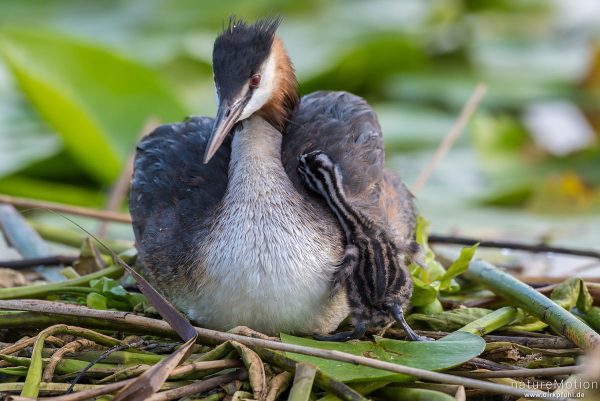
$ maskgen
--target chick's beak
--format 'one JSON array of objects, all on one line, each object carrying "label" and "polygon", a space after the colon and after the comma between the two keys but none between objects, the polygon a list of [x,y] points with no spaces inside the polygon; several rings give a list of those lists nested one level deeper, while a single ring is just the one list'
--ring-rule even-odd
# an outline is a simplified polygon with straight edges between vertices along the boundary
[{"label": "chick's beak", "polygon": [[231,131],[236,123],[237,123],[246,103],[243,98],[230,103],[226,98],[219,105],[212,132],[205,150],[203,161],[204,164],[208,163],[217,151],[227,136]]}]

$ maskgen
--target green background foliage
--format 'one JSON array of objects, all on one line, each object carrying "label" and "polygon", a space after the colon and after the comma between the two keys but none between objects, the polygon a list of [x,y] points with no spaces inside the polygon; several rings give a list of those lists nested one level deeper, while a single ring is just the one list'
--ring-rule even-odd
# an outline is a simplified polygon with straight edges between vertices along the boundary
[{"label": "green background foliage", "polygon": [[600,125],[600,7],[592,0],[573,3],[565,0],[520,2],[515,0],[477,1],[468,0],[344,1],[268,1],[116,0],[96,2],[69,0],[30,2],[3,0],[0,4],[0,192],[95,207],[103,207],[108,191],[126,162],[145,123],[153,117],[163,123],[178,121],[189,115],[215,115],[211,66],[212,41],[231,13],[252,21],[264,15],[280,14],[285,17],[280,33],[296,66],[302,93],[325,89],[352,91],[364,97],[376,108],[382,124],[387,150],[387,163],[410,185],[433,153],[477,83],[485,82],[490,90],[462,138],[438,168],[418,198],[421,209],[436,231],[459,228],[473,235],[541,238],[591,246],[600,233],[600,151],[597,144]]}]

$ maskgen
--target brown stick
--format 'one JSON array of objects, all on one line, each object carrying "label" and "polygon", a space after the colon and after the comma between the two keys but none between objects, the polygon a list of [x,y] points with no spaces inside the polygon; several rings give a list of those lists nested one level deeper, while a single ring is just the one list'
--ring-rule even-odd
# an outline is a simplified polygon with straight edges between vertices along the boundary
[{"label": "brown stick", "polygon": [[223,375],[200,381],[184,386],[178,388],[157,393],[147,399],[147,401],[166,401],[180,398],[191,394],[204,392],[212,389],[216,387],[230,382],[236,380],[244,380],[248,375],[247,370],[242,370],[235,372]]},{"label": "brown stick", "polygon": [[40,209],[48,209],[58,212],[94,218],[102,220],[106,220],[123,223],[131,223],[131,217],[127,214],[115,212],[105,211],[89,208],[62,204],[51,202],[21,198],[0,194],[0,203],[10,204],[19,208]]},{"label": "brown stick", "polygon": [[52,256],[43,257],[35,258],[29,258],[18,260],[0,261],[0,267],[13,268],[13,269],[26,268],[34,267],[42,265],[70,265],[78,260],[78,256],[62,255],[56,255]]},{"label": "brown stick", "polygon": [[600,259],[600,252],[595,250],[574,249],[570,248],[550,246],[543,244],[534,244],[532,245],[509,241],[481,240],[467,237],[455,236],[448,236],[432,234],[429,237],[429,243],[466,245],[469,246],[479,243],[479,247],[502,248],[507,249],[522,250],[534,253],[554,253],[578,256],[591,257]]},{"label": "brown stick", "polygon": [[460,135],[469,119],[472,115],[481,101],[487,90],[487,85],[480,83],[476,87],[471,96],[463,107],[459,116],[450,130],[447,134],[426,166],[420,173],[410,189],[413,194],[417,194],[422,188],[428,180],[431,174],[440,161],[452,147]]},{"label": "brown stick", "polygon": [[548,368],[532,369],[523,369],[482,372],[448,372],[451,374],[462,377],[483,378],[503,378],[526,377],[554,376],[565,375],[570,375],[576,373],[584,372],[584,367],[579,365],[569,366]]}]

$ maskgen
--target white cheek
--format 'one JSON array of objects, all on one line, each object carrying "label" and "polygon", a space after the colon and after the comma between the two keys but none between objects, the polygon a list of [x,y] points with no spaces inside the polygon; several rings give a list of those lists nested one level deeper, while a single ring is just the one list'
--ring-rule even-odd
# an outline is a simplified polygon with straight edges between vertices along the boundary
[{"label": "white cheek", "polygon": [[255,89],[251,99],[249,101],[245,107],[241,115],[240,120],[246,119],[261,108],[270,99],[274,89],[275,73],[275,69],[276,65],[275,58],[272,53],[266,62],[262,71],[262,75],[261,82],[258,88]]}]

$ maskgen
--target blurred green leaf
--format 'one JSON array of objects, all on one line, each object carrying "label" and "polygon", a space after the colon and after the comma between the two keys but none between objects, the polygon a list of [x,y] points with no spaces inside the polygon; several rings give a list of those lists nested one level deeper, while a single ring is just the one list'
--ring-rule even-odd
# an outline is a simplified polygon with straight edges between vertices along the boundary
[{"label": "blurred green leaf", "polygon": [[[27,104],[25,98],[11,85],[7,84],[5,89],[0,84],[0,177],[4,177],[21,170],[40,160],[47,158],[58,153],[62,146],[60,138],[51,132]],[[0,64],[0,76],[4,73]]]},{"label": "blurred green leaf", "polygon": [[91,293],[87,295],[86,302],[87,307],[94,309],[101,310],[106,310],[108,309],[107,302],[108,301],[106,297],[98,293]]},{"label": "blurred green leaf", "polygon": [[37,27],[4,28],[0,32],[0,53],[10,68],[21,88],[44,119],[61,135],[65,147],[82,168],[104,183],[112,183],[119,173],[121,165],[133,150],[137,137],[145,122],[152,117],[164,121],[180,120],[187,114],[154,71],[124,57],[52,31],[44,30]]},{"label": "blurred green leaf", "polygon": [[[376,337],[375,342],[359,341],[350,341],[345,343],[327,342],[281,334],[281,340],[285,343],[307,346],[322,349],[335,350],[408,366],[437,371],[451,368],[459,365],[480,354],[485,349],[485,341],[479,337],[469,333],[455,332],[437,341],[425,342],[419,342],[401,341]],[[336,379],[345,382],[386,381],[403,382],[415,380],[405,375],[396,374],[368,367],[302,355],[289,353],[288,356],[296,361],[312,363]]]},{"label": "blurred green leaf", "polygon": [[580,311],[584,313],[592,307],[594,301],[585,284],[582,278],[572,277],[555,287],[551,294],[550,298],[565,309],[570,310],[575,307]]},{"label": "blurred green leaf", "polygon": [[425,283],[417,277],[413,277],[413,291],[411,299],[411,305],[418,307],[422,307],[432,303],[437,299],[438,289],[428,283]]},{"label": "blurred green leaf", "polygon": [[0,193],[8,194],[21,197],[37,199],[44,199],[61,203],[74,204],[97,207],[105,205],[105,199],[103,195],[97,191],[91,190],[81,186],[72,185],[64,183],[28,177],[20,174],[0,179]]}]

